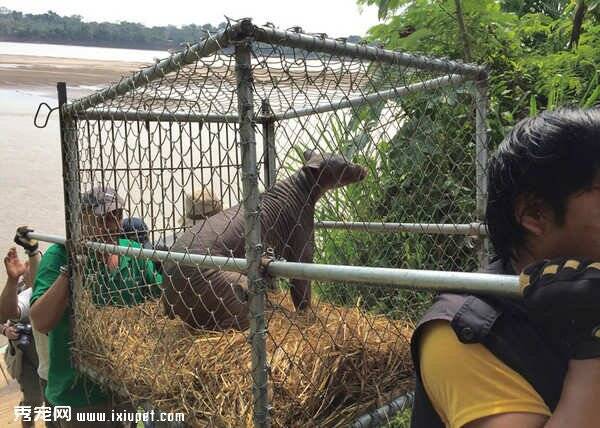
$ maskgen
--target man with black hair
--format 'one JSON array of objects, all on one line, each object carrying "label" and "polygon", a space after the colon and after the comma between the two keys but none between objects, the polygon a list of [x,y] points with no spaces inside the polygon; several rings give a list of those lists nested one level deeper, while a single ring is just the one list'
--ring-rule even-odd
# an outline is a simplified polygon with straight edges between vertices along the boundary
[{"label": "man with black hair", "polygon": [[590,427],[600,425],[600,264],[592,261],[600,261],[600,110],[561,109],[523,120],[516,125],[501,144],[489,163],[486,223],[496,256],[488,270],[491,274],[519,274],[524,298],[519,300],[469,295],[441,294],[419,323],[412,340],[412,349],[417,375],[416,393],[412,419],[412,427],[466,427],[470,428],[529,427]]}]

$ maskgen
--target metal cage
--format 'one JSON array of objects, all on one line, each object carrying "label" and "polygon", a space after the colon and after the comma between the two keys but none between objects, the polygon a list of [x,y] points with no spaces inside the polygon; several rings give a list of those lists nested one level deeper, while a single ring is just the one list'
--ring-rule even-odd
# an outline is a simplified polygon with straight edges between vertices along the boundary
[{"label": "metal cage", "polygon": [[[59,85],[59,96],[68,248],[72,268],[73,338],[74,363],[83,372],[134,403],[187,412],[189,424],[214,426],[267,425],[364,426],[379,423],[411,401],[399,397],[410,391],[411,366],[408,348],[411,324],[428,298],[402,288],[494,291],[514,295],[518,289],[515,278],[468,273],[486,265],[485,229],[481,224],[486,197],[487,131],[486,71],[479,66],[397,52],[313,34],[256,25],[246,18],[90,96],[67,103],[65,85]],[[130,245],[140,237],[128,235],[129,245],[120,245],[109,229],[92,231],[81,215],[90,206],[81,196],[95,188],[116,190],[127,216],[141,219],[148,225],[146,245]],[[117,297],[134,291],[121,286],[139,261],[158,264],[161,294],[123,305]],[[102,254],[118,254],[132,262],[107,289]],[[220,325],[215,305],[222,305],[231,315],[241,303],[248,326]],[[195,320],[201,304],[212,319],[210,327]],[[221,282],[234,290],[225,297],[214,290]],[[198,355],[203,364],[214,364],[200,368],[187,363]],[[198,287],[210,287],[211,303],[205,300]],[[308,174],[310,186],[297,181],[298,174]],[[230,297],[240,300],[230,306],[222,302]],[[135,287],[151,287],[147,277]],[[176,309],[190,310],[190,318]],[[223,398],[226,388],[236,390]],[[127,377],[135,372],[137,383]]]}]

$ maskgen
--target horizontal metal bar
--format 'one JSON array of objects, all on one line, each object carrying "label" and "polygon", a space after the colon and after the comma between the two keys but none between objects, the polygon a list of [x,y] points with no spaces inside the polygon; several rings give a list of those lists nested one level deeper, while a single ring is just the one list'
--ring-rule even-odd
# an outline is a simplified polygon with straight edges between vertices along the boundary
[{"label": "horizontal metal bar", "polygon": [[176,113],[164,112],[125,111],[119,111],[104,109],[94,109],[75,113],[76,119],[93,120],[130,121],[146,121],[169,122],[178,122],[235,123],[239,121],[238,115],[201,114]]},{"label": "horizontal metal bar", "polygon": [[178,53],[174,54],[151,66],[144,68],[130,77],[125,79],[105,89],[65,105],[62,109],[64,113],[72,115],[127,93],[137,87],[143,86],[153,81],[161,78],[167,74],[180,68],[185,65],[191,64],[195,62],[199,59],[213,54],[230,44],[231,37],[237,30],[238,23],[223,30],[212,36],[190,46]]},{"label": "horizontal metal bar", "polygon": [[56,235],[46,234],[34,232],[29,232],[28,235],[29,238],[34,239],[45,242],[59,244],[64,246],[66,242],[66,238],[62,236]]},{"label": "horizontal metal bar", "polygon": [[369,428],[378,427],[385,423],[389,422],[390,418],[412,406],[414,399],[414,392],[410,392],[401,396],[400,396],[383,406],[358,418],[351,426],[353,428]]},{"label": "horizontal metal bar", "polygon": [[[174,252],[121,246],[99,242],[87,241],[85,243],[86,247],[97,251],[126,256],[150,259],[156,261],[172,261],[177,262],[183,265],[195,266],[205,268],[221,268],[228,271],[239,272],[245,272],[247,268],[246,259],[207,255]],[[48,235],[35,232],[30,232],[28,236],[39,241],[52,242],[65,245],[65,238],[54,235]]]},{"label": "horizontal metal bar", "polygon": [[325,229],[342,229],[355,231],[378,232],[408,232],[428,234],[458,235],[477,236],[487,236],[487,229],[485,225],[477,222],[468,224],[439,224],[417,223],[397,223],[375,222],[337,221],[316,221],[314,227]]},{"label": "horizontal metal bar", "polygon": [[478,79],[485,77],[486,72],[484,67],[476,65],[460,63],[455,61],[430,58],[425,56],[392,51],[375,47],[350,43],[334,39],[310,35],[297,32],[285,31],[270,27],[260,26],[254,26],[254,36],[257,41],[307,50],[311,51],[381,62],[427,70],[441,72],[445,74],[460,74]]},{"label": "horizontal metal bar", "polygon": [[[405,87],[395,88],[362,96],[345,99],[332,103],[323,104],[312,107],[295,110],[290,110],[284,113],[272,114],[264,117],[257,116],[255,121],[259,123],[270,121],[276,121],[316,114],[353,107],[359,107],[365,104],[378,102],[400,97],[410,93],[425,90],[430,90],[442,87],[460,84],[468,80],[465,76],[459,75],[444,76],[426,81],[409,85]],[[202,114],[174,113],[169,112],[119,111],[102,109],[84,111],[76,114],[77,119],[96,120],[145,121],[176,122],[236,123],[240,120],[238,115]]]},{"label": "horizontal metal bar", "polygon": [[[339,282],[346,282],[376,285],[392,288],[407,288],[419,290],[431,290],[489,294],[513,297],[521,297],[518,276],[491,274],[388,268],[301,263],[282,261],[272,261],[266,268],[269,275],[276,277]],[[155,250],[120,246],[96,242],[86,242],[86,246],[95,250],[120,255],[151,259],[157,261],[175,261],[181,264],[206,268],[220,268],[224,270],[244,273],[247,269],[246,259]],[[64,238],[36,233],[30,233],[29,237],[43,241],[64,243]]]},{"label": "horizontal metal bar", "polygon": [[106,387],[111,390],[122,398],[126,399],[130,398],[128,391],[122,386],[117,384],[111,379],[105,377],[101,375],[95,370],[80,363],[81,362],[76,362],[74,365],[77,370],[83,374],[87,375],[90,378],[101,385]]},{"label": "horizontal metal bar", "polygon": [[285,112],[272,115],[273,120],[283,120],[332,111],[353,107],[355,108],[368,103],[374,103],[404,96],[410,93],[417,92],[423,90],[430,90],[446,86],[456,85],[469,80],[466,76],[460,75],[455,75],[451,76],[444,76],[422,82],[416,83],[406,86],[373,93],[367,95],[344,99],[336,102],[323,103],[315,106],[296,110],[292,109]]},{"label": "horizontal metal bar", "polygon": [[517,276],[499,275],[483,273],[473,273],[441,271],[405,269],[373,267],[333,265],[274,261],[268,265],[267,270],[270,276],[300,279],[340,282],[347,282],[376,285],[392,288],[406,288],[418,290],[427,290],[450,291],[465,293],[480,293],[516,297],[521,295]]}]

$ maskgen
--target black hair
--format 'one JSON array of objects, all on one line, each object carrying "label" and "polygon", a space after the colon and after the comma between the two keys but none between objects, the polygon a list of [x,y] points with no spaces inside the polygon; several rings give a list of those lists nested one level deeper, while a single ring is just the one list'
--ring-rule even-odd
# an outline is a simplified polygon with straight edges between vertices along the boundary
[{"label": "black hair", "polygon": [[497,257],[506,262],[516,257],[516,251],[525,243],[526,231],[518,222],[515,213],[515,203],[519,195],[528,195],[539,198],[553,210],[557,223],[563,225],[567,199],[570,195],[590,187],[600,168],[600,109],[587,110],[571,108],[563,108],[555,111],[546,111],[535,117],[523,119],[510,131],[491,158],[488,167],[488,198],[485,223]]}]

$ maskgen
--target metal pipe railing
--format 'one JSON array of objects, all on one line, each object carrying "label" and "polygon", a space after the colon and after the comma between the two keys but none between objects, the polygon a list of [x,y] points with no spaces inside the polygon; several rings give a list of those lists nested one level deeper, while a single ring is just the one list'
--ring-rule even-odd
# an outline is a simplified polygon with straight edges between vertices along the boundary
[{"label": "metal pipe railing", "polygon": [[283,120],[344,109],[352,107],[355,108],[370,103],[375,103],[401,97],[408,94],[423,90],[430,90],[440,88],[446,86],[457,85],[469,80],[467,76],[460,75],[444,76],[398,88],[393,88],[388,90],[371,93],[367,95],[343,99],[336,102],[329,102],[322,104],[301,109],[291,109],[284,113],[272,114],[273,120]]},{"label": "metal pipe railing", "polygon": [[239,123],[239,116],[232,114],[199,114],[179,113],[163,112],[141,111],[118,111],[107,109],[92,109],[76,113],[75,117],[78,119],[93,120],[130,121],[134,122],[139,121],[177,122],[208,123]]},{"label": "metal pipe railing", "polygon": [[468,224],[440,224],[418,223],[398,223],[376,222],[338,221],[316,221],[314,227],[324,229],[339,229],[355,231],[378,232],[407,232],[429,234],[458,235],[475,236],[487,236],[487,229],[484,224],[476,222]]},{"label": "metal pipe railing", "polygon": [[[355,44],[324,37],[320,37],[291,31],[283,31],[275,28],[262,26],[253,26],[253,34],[257,41],[308,50],[312,52],[316,52],[346,56],[359,59],[382,62],[425,70],[441,72],[445,74],[462,74],[474,78],[479,78],[486,73],[485,68],[477,65],[460,63],[455,61],[435,59],[424,56],[392,51],[371,46]],[[250,25],[249,20],[242,20],[239,24]]]},{"label": "metal pipe railing", "polygon": [[[301,263],[274,260],[266,266],[267,273],[274,277],[353,283],[364,285],[374,285],[395,288],[406,288],[418,290],[431,290],[466,293],[490,294],[509,297],[521,297],[518,276],[492,274],[391,268]],[[173,261],[185,265],[196,266],[200,268],[218,268],[229,271],[244,273],[247,269],[247,259],[197,254],[183,253],[128,247],[89,241],[84,244],[93,250],[126,256],[146,258],[157,261]],[[32,232],[29,237],[43,241],[65,244],[64,238]]]},{"label": "metal pipe railing", "polygon": [[414,392],[410,392],[406,394],[396,398],[383,406],[358,418],[351,426],[351,428],[369,428],[381,426],[384,423],[389,422],[390,418],[412,406],[414,399]]},{"label": "metal pipe railing", "polygon": [[[417,91],[437,89],[441,87],[461,84],[470,79],[461,75],[445,76],[397,88],[371,93],[366,95],[343,99],[339,101],[296,110],[292,109],[282,113],[270,113],[268,118],[270,122],[295,118],[349,108],[356,108],[366,104],[379,102],[400,97]],[[76,113],[75,116],[80,119],[95,120],[140,121],[180,122],[235,123],[239,122],[239,116],[235,114],[198,114],[144,111],[118,111],[106,109],[94,109]],[[256,122],[263,123],[267,121],[260,115],[255,118]]]},{"label": "metal pipe railing", "polygon": [[[83,244],[88,248],[97,251],[126,256],[142,258],[163,262],[167,260],[190,266],[197,266],[203,268],[220,268],[228,271],[239,272],[241,273],[247,271],[247,266],[246,259],[217,256],[186,253],[182,253],[167,251],[120,246],[112,244],[91,241],[87,241]],[[30,232],[28,236],[39,241],[48,242],[65,245],[66,241],[64,237],[56,235],[43,234],[35,232]]]}]

